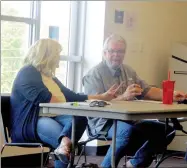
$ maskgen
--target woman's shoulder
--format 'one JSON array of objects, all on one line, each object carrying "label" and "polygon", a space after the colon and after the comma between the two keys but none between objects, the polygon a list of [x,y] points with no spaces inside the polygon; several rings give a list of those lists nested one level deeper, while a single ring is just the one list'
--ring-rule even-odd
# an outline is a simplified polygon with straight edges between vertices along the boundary
[{"label": "woman's shoulder", "polygon": [[40,76],[40,73],[36,68],[31,65],[27,65],[23,67],[22,67],[18,73],[18,75],[32,77],[34,75],[38,75],[39,74]]},{"label": "woman's shoulder", "polygon": [[36,68],[31,65],[27,65],[23,66],[20,70],[19,73],[37,73],[38,72],[39,73]]},{"label": "woman's shoulder", "polygon": [[39,78],[40,80],[41,76],[39,70],[38,72],[36,68],[31,65],[27,65],[23,67],[22,67],[18,73],[16,78],[18,79],[16,80],[22,80],[20,81],[25,80],[37,80]]}]

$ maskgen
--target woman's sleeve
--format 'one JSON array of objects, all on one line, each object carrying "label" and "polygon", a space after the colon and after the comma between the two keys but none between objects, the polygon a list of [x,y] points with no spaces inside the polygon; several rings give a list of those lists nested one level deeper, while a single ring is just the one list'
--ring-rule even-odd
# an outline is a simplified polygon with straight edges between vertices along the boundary
[{"label": "woman's sleeve", "polygon": [[43,83],[41,77],[40,73],[36,71],[35,72],[32,68],[28,68],[21,71],[20,72],[17,76],[15,80],[14,86],[15,85],[17,91],[24,96],[27,100],[38,103],[46,103],[50,102],[52,94],[51,93]]},{"label": "woman's sleeve", "polygon": [[80,101],[84,101],[88,99],[88,96],[86,95],[76,93],[67,88],[56,78],[54,78],[54,80],[60,88],[65,97],[67,101],[67,102]]}]

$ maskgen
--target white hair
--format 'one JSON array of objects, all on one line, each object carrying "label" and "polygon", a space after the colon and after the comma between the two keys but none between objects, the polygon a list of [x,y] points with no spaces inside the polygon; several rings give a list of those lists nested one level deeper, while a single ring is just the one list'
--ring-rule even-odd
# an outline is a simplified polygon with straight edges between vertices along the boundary
[{"label": "white hair", "polygon": [[107,37],[104,43],[103,47],[103,51],[106,51],[108,47],[109,42],[111,41],[118,42],[119,41],[124,43],[125,47],[127,46],[126,41],[122,36],[116,34],[112,34],[108,37]]},{"label": "white hair", "polygon": [[35,67],[38,71],[48,76],[52,76],[56,73],[55,72],[60,55],[61,50],[62,52],[62,47],[57,41],[47,38],[46,39],[42,39],[38,40],[35,44],[31,46],[24,60],[24,64],[27,65],[31,65]]}]

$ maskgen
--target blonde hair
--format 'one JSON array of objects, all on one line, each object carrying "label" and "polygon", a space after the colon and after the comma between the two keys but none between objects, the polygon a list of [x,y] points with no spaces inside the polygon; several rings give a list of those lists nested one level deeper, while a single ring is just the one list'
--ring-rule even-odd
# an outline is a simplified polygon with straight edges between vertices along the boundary
[{"label": "blonde hair", "polygon": [[55,73],[55,72],[60,55],[61,49],[62,51],[62,47],[57,41],[47,38],[46,39],[42,39],[38,40],[35,44],[31,46],[24,60],[24,65],[31,65],[35,67],[38,71],[48,76],[52,77]]}]

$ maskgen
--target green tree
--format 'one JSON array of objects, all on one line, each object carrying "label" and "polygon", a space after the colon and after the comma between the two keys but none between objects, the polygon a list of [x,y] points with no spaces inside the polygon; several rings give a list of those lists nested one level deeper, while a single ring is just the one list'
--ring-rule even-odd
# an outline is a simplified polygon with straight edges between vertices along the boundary
[{"label": "green tree", "polygon": [[[25,54],[23,49],[21,47],[26,44],[22,43],[26,40],[24,35],[26,30],[25,27],[24,23],[13,22],[7,21],[1,21],[1,92],[4,93],[10,93],[15,76],[22,65],[22,62],[24,54]],[[4,13],[9,14],[13,16],[20,12],[5,3],[3,3],[1,11]]]}]

